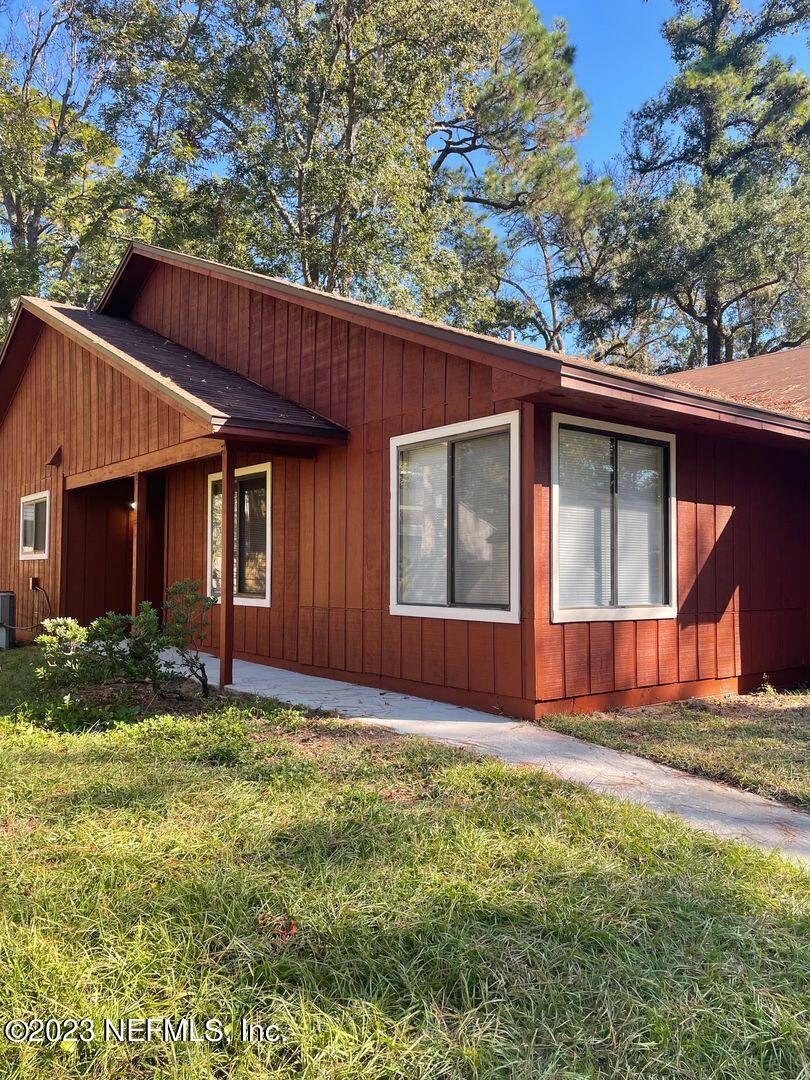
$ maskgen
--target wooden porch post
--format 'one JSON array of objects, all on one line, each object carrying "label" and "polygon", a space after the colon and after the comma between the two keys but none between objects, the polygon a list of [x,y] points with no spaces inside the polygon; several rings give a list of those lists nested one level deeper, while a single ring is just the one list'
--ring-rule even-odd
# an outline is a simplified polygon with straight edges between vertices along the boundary
[{"label": "wooden porch post", "polygon": [[222,485],[222,512],[221,543],[222,559],[220,577],[220,689],[233,682],[234,550],[234,539],[235,521],[234,506],[235,500],[234,449],[225,442],[223,446],[221,457]]},{"label": "wooden porch post", "polygon": [[134,477],[133,490],[133,500],[134,504],[132,580],[131,613],[136,616],[140,602],[145,599],[146,583],[147,523],[147,474],[139,471]]}]

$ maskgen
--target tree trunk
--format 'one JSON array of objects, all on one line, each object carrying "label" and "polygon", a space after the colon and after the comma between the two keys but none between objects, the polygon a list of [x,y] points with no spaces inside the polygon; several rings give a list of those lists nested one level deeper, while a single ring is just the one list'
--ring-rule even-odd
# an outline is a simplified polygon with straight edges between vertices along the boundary
[{"label": "tree trunk", "polygon": [[707,330],[707,362],[710,367],[723,363],[725,359],[724,337],[722,330],[722,313],[719,299],[716,294],[707,291],[706,300]]}]

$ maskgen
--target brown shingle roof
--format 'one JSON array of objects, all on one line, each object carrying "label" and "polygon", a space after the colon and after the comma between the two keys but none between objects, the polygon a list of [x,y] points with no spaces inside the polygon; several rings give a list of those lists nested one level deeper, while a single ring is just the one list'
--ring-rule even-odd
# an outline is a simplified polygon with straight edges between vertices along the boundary
[{"label": "brown shingle roof", "polygon": [[810,420],[810,345],[764,354],[711,367],[688,370],[662,377],[663,381],[700,392],[724,397],[751,405]]},{"label": "brown shingle roof", "polygon": [[45,321],[78,337],[90,348],[96,350],[164,395],[174,398],[176,403],[218,427],[226,426],[324,438],[346,438],[346,429],[298,404],[287,400],[275,393],[127,319],[107,316],[83,308],[25,297],[23,305]]}]

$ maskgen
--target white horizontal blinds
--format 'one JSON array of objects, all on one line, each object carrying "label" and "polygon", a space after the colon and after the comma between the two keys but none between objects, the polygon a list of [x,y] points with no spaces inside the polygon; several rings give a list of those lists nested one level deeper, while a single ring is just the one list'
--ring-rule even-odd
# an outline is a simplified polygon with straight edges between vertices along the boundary
[{"label": "white horizontal blinds", "polygon": [[445,605],[447,601],[448,557],[448,525],[447,502],[448,480],[448,446],[445,441],[400,449],[398,465],[399,476],[398,597],[400,603]]},{"label": "white horizontal blinds", "polygon": [[618,602],[621,607],[665,603],[665,480],[664,449],[661,445],[619,440],[617,447],[617,512]]},{"label": "white horizontal blinds", "polygon": [[559,428],[559,505],[558,548],[559,598],[561,606],[566,608],[610,606],[612,601],[611,557],[612,547],[612,455],[611,438],[579,429]]},{"label": "white horizontal blinds", "polygon": [[216,597],[220,596],[221,590],[222,531],[222,483],[220,479],[211,483],[210,536],[211,568],[211,594]]},{"label": "white horizontal blinds", "polygon": [[236,553],[237,557],[236,591],[239,595],[264,597],[266,593],[267,571],[267,478],[265,473],[238,480],[237,489]]},{"label": "white horizontal blinds", "polygon": [[509,496],[510,440],[508,431],[493,434],[455,442],[452,447],[454,458],[453,600],[456,604],[509,607]]}]

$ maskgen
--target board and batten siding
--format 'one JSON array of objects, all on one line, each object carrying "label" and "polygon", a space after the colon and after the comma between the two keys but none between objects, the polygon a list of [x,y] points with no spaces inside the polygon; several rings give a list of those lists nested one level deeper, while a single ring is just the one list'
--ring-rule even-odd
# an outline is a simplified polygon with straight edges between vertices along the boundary
[{"label": "board and batten siding", "polygon": [[[16,592],[18,625],[27,626],[44,611],[41,599],[35,600],[28,579],[36,575],[47,592],[54,612],[61,610],[60,578],[63,558],[63,478],[173,445],[181,441],[181,417],[179,412],[58,331],[46,326],[39,335],[26,369],[0,427],[0,460],[3,475],[0,493],[0,588]],[[19,561],[19,520],[21,496],[43,490],[50,491],[49,558]],[[61,459],[58,465],[47,464],[60,449]],[[99,537],[92,538],[99,552],[106,550]]]},{"label": "board and batten siding", "polygon": [[[235,608],[235,648],[238,655],[526,716],[539,716],[554,709],[626,704],[733,687],[729,679],[803,668],[810,662],[807,457],[764,445],[677,431],[678,563],[678,619],[557,624],[550,623],[550,410],[499,395],[499,373],[489,366],[431,349],[208,275],[176,266],[157,264],[130,313],[134,320],[351,429],[348,447],[320,450],[316,460],[273,457],[272,606]],[[388,613],[388,455],[391,436],[516,409],[521,411],[521,624],[515,625],[393,616]],[[167,579],[205,576],[207,475],[220,467],[215,460],[176,466],[167,475]],[[260,461],[254,454],[237,464]],[[217,645],[216,625],[209,642]]]},{"label": "board and batten siding", "polygon": [[[238,656],[286,663],[325,673],[384,684],[519,715],[533,715],[535,696],[533,603],[533,406],[498,396],[492,367],[428,348],[177,266],[158,265],[149,277],[130,315],[134,320],[350,428],[348,446],[319,450],[316,460],[273,457],[273,502],[272,602],[270,608],[235,607],[235,649]],[[521,409],[523,499],[521,624],[508,624],[394,616],[389,614],[389,440],[394,435]],[[166,582],[189,575],[204,581],[206,549],[206,475],[219,469],[216,461],[178,466],[168,471]]]},{"label": "board and batten siding", "polygon": [[549,619],[551,414],[544,410],[537,415],[536,483],[541,506],[538,520],[537,631],[538,714],[563,699],[583,709],[622,702],[632,704],[709,689],[696,684],[791,671],[810,665],[810,508],[807,454],[739,440],[676,432],[676,456],[678,615],[676,619],[554,624]]}]

